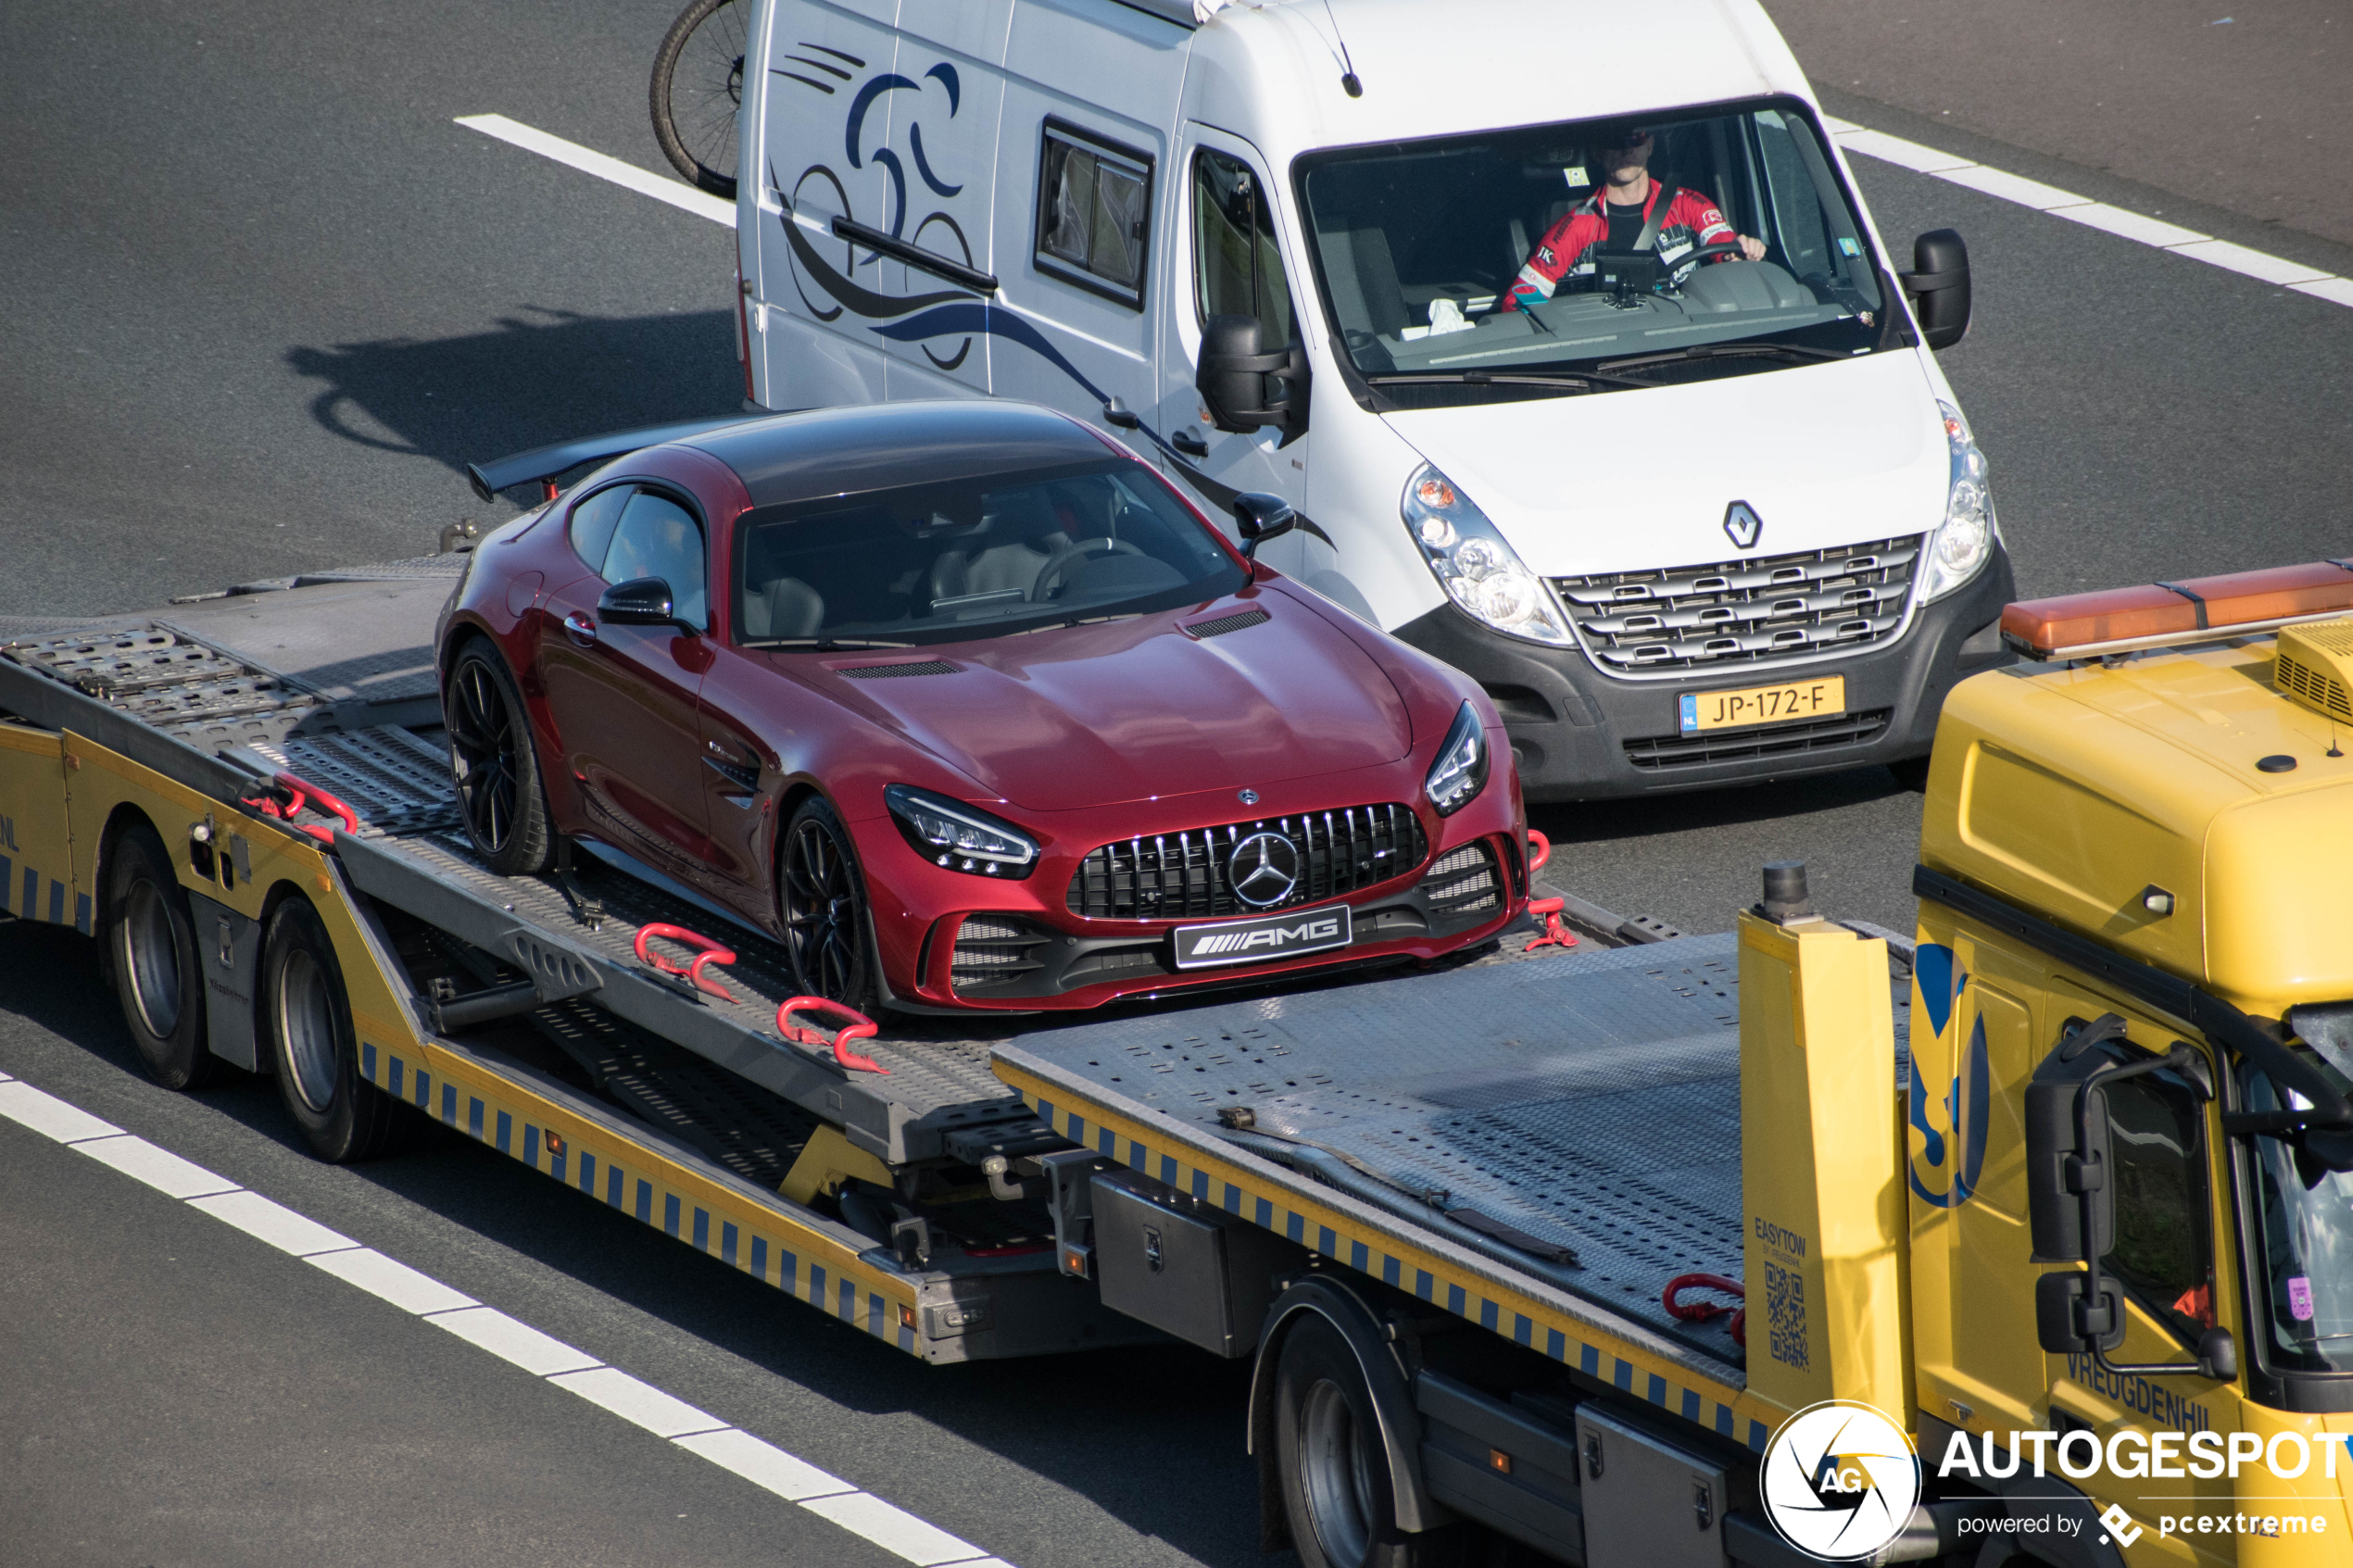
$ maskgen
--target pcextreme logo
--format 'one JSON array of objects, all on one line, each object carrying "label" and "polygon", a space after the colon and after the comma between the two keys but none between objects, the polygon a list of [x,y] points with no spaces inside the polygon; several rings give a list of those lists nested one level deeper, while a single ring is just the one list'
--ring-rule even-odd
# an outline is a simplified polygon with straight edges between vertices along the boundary
[{"label": "pcextreme logo", "polygon": [[1798,1550],[1821,1562],[1846,1562],[1869,1557],[1895,1537],[1913,1513],[1921,1491],[1921,1468],[1908,1435],[1881,1411],[1858,1401],[1831,1400],[1810,1406],[1789,1418],[1774,1434],[1766,1449],[1761,1476],[1762,1499],[1768,1519],[1782,1538]]},{"label": "pcextreme logo", "polygon": [[[1930,1053],[1916,1047],[1911,1054],[1910,1122],[1923,1140],[1908,1164],[1911,1190],[1922,1202],[1940,1208],[1958,1208],[1972,1198],[1983,1168],[1989,1119],[1990,1071],[1984,1022],[1973,1005],[1964,1005],[1970,978],[1947,946],[1922,943],[1915,951],[1914,971],[1920,1011],[1936,1044]],[[1924,1053],[1957,1063],[1955,1073],[1941,1099],[1942,1118],[1931,1119],[1931,1096],[1921,1079],[1920,1058]],[[1968,1028],[1966,1049],[1956,1048],[1966,1021]]]}]

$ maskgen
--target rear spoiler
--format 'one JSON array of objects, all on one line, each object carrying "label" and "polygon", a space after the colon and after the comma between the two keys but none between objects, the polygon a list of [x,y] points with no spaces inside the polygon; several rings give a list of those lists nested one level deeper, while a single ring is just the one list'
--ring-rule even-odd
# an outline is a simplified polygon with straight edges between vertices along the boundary
[{"label": "rear spoiler", "polygon": [[467,463],[464,470],[473,491],[485,503],[494,500],[497,491],[535,482],[548,486],[547,498],[553,499],[555,477],[575,468],[617,458],[642,449],[752,421],[743,415],[667,423],[552,444],[482,463]]}]

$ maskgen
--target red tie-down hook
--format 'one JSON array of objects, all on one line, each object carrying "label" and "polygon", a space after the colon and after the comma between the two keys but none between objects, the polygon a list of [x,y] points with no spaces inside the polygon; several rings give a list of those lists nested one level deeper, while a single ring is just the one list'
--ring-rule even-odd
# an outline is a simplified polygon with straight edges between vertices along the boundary
[{"label": "red tie-down hook", "polygon": [[1548,836],[1532,828],[1527,831],[1530,847],[1527,867],[1528,873],[1531,879],[1548,864],[1552,850]]},{"label": "red tie-down hook", "polygon": [[1669,1281],[1662,1292],[1662,1305],[1670,1315],[1683,1322],[1707,1322],[1730,1313],[1730,1334],[1735,1344],[1745,1348],[1745,1307],[1736,1309],[1718,1302],[1697,1301],[1686,1304],[1678,1301],[1679,1293],[1686,1289],[1709,1289],[1745,1299],[1743,1283],[1714,1273],[1694,1273],[1680,1275]]},{"label": "red tie-down hook", "polygon": [[[732,1003],[737,999],[703,972],[711,964],[731,965],[737,956],[716,942],[686,929],[675,925],[657,922],[641,927],[632,947],[636,957],[662,974],[686,978],[695,989]],[[697,956],[686,966],[678,966],[648,949],[649,941],[657,938],[675,942],[697,950]]]},{"label": "red tie-down hook", "polygon": [[[274,775],[271,793],[240,802],[266,817],[289,821],[305,809],[333,814],[341,820],[346,832],[357,835],[359,824],[355,811],[340,799],[290,773],[282,771]],[[317,823],[290,823],[296,830],[330,845],[333,843],[333,829]]]},{"label": "red tie-down hook", "polygon": [[[1558,897],[1531,900],[1528,908],[1530,915],[1541,918],[1544,933],[1526,945],[1523,951],[1528,953],[1545,947],[1571,947],[1579,944],[1577,936],[1566,928],[1562,917],[1565,900]],[[1546,835],[1530,828],[1528,834],[1530,846],[1527,868],[1530,879],[1549,862],[1552,847]]]},{"label": "red tie-down hook", "polygon": [[[888,1075],[889,1070],[872,1059],[848,1049],[849,1041],[877,1036],[880,1025],[853,1009],[823,997],[804,996],[788,998],[778,1007],[775,1028],[787,1042],[801,1046],[830,1049],[837,1062],[846,1069]],[[804,1009],[820,1010],[849,1021],[830,1040],[821,1029],[791,1023],[789,1015]]]}]

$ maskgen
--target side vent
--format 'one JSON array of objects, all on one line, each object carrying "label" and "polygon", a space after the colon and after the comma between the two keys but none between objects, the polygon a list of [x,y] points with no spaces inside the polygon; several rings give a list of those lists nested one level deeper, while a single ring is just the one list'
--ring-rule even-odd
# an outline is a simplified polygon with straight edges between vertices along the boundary
[{"label": "side vent", "polygon": [[957,666],[945,661],[934,659],[841,668],[835,672],[849,679],[865,680],[949,674],[957,672]]},{"label": "side vent", "polygon": [[1195,639],[1205,639],[1246,629],[1267,621],[1272,617],[1265,609],[1252,607],[1220,618],[1184,625],[1182,629]]},{"label": "side vent", "polygon": [[2330,621],[2284,627],[2279,633],[2274,669],[2274,683],[2284,694],[2325,716],[2353,725],[2353,619]]}]

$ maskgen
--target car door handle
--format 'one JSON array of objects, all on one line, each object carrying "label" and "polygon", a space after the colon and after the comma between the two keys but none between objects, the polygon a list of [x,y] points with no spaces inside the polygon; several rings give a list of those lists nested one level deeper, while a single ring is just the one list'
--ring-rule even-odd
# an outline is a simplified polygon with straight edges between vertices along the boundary
[{"label": "car door handle", "polygon": [[596,643],[598,635],[597,626],[592,618],[583,611],[573,611],[565,616],[563,623],[567,632],[575,641],[585,645]]},{"label": "car door handle", "polygon": [[1190,430],[1180,430],[1171,438],[1171,445],[1178,452],[1194,457],[1207,457],[1209,450],[1206,441]]}]

